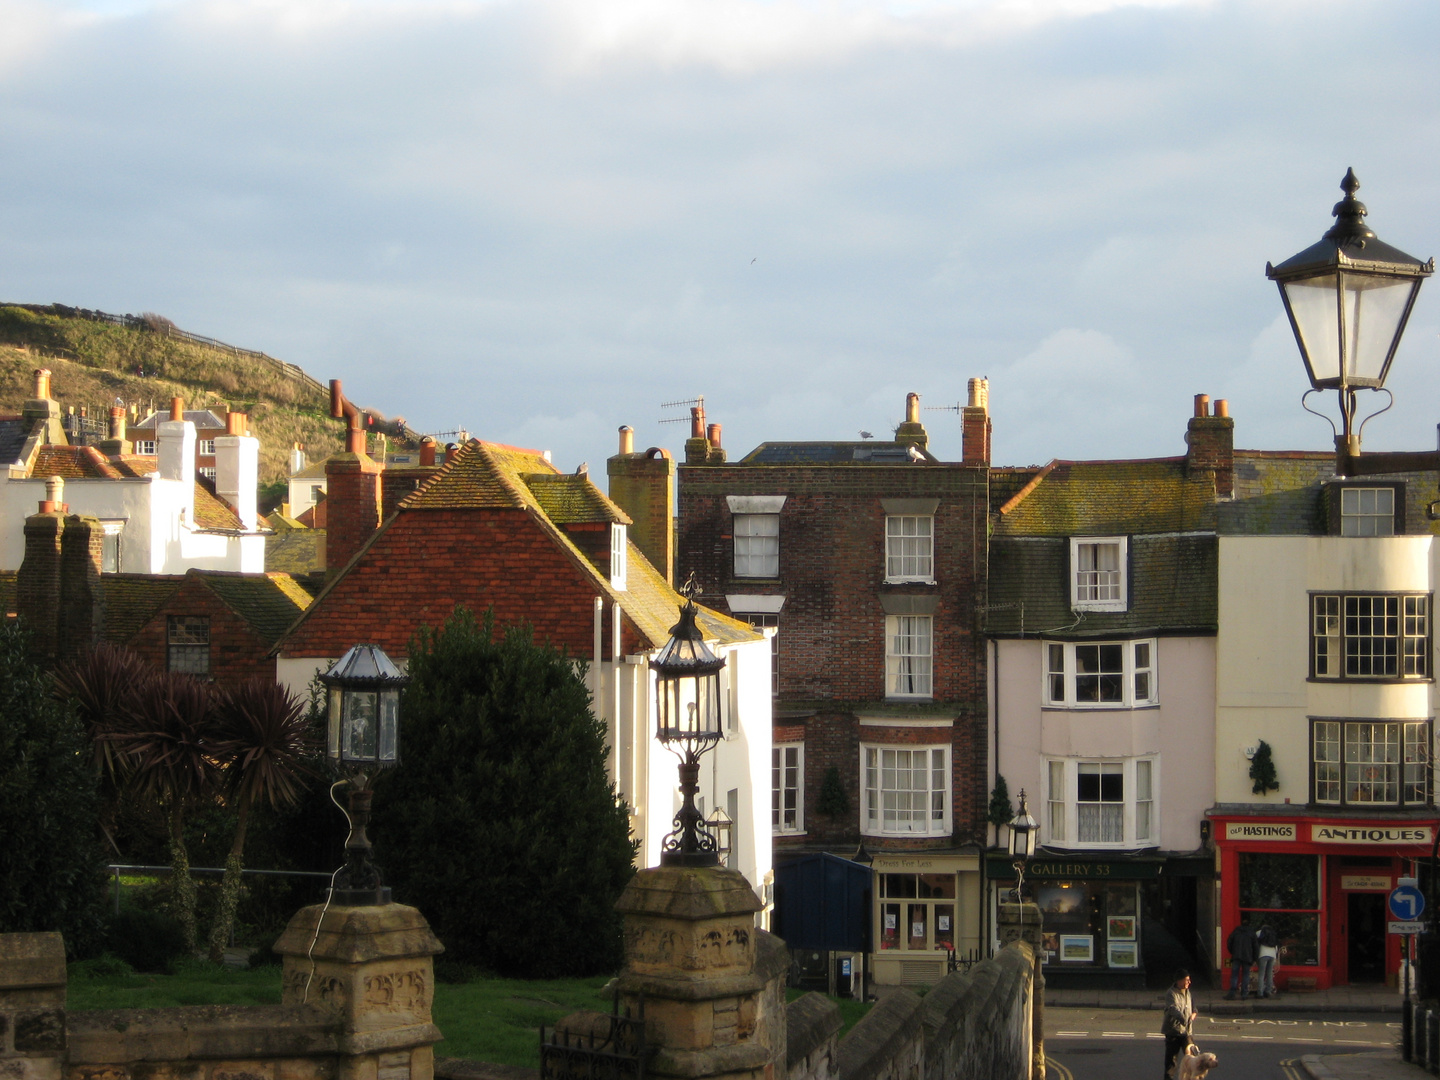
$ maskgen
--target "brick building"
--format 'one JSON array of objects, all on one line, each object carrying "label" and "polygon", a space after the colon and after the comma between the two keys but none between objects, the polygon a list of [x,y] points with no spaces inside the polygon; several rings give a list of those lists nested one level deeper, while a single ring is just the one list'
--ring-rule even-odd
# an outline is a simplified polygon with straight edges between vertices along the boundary
[{"label": "brick building", "polygon": [[788,854],[826,851],[850,856],[861,843],[874,855],[877,887],[872,910],[877,982],[931,982],[944,973],[947,954],[977,949],[981,941],[980,851],[985,841],[986,709],[984,642],[979,620],[984,599],[989,458],[988,385],[972,379],[969,406],[963,409],[963,461],[942,463],[929,452],[916,394],[907,399],[906,418],[891,441],[765,442],[737,462],[727,462],[717,432],[697,411],[679,475],[678,573],[696,577],[704,601],[773,635],[775,706],[771,817],[777,864]]}]

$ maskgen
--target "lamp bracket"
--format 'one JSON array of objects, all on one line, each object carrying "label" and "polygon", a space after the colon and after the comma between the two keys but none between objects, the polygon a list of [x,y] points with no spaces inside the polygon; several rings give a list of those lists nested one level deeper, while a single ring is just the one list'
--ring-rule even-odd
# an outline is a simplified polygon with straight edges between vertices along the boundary
[{"label": "lamp bracket", "polygon": [[1331,426],[1333,435],[1338,438],[1339,432],[1334,422],[1329,416],[1310,407],[1307,402],[1308,397],[1312,394],[1324,392],[1318,388],[1311,388],[1303,394],[1301,400],[1302,408],[1306,411],[1323,419]]},{"label": "lamp bracket", "polygon": [[1363,431],[1364,427],[1370,420],[1392,408],[1394,403],[1394,394],[1387,388],[1383,387],[1373,388],[1376,391],[1386,393],[1389,400],[1385,407],[1367,416],[1361,423],[1357,431],[1357,438],[1363,439]]}]

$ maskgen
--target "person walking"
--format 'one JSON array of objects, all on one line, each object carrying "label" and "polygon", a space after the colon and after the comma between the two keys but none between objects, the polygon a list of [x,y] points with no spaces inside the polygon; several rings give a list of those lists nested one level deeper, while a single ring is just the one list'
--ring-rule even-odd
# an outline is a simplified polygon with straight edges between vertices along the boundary
[{"label": "person walking", "polygon": [[1231,958],[1232,969],[1229,990],[1225,996],[1226,1000],[1235,1000],[1237,984],[1240,999],[1244,1000],[1248,995],[1250,969],[1255,964],[1257,957],[1257,941],[1255,929],[1247,925],[1243,920],[1234,928],[1227,939],[1227,950]]},{"label": "person walking", "polygon": [[1167,992],[1165,1009],[1162,1021],[1162,1033],[1165,1045],[1164,1078],[1170,1080],[1177,1059],[1193,1041],[1193,1025],[1198,1013],[1194,1010],[1190,993],[1191,977],[1187,970],[1180,969],[1175,972],[1174,982]]},{"label": "person walking", "polygon": [[1274,968],[1278,954],[1278,939],[1273,929],[1267,924],[1262,924],[1256,932],[1258,959],[1258,993],[1261,998],[1270,998],[1275,995]]}]

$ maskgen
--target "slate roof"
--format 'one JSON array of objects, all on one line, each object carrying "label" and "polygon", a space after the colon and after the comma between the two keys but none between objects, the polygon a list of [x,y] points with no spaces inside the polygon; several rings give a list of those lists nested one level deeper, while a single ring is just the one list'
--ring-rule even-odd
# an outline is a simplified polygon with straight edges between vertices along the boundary
[{"label": "slate roof", "polygon": [[101,580],[104,588],[105,607],[104,634],[107,640],[116,643],[127,642],[148,622],[170,597],[184,580],[183,576],[169,576],[120,573],[103,575]]},{"label": "slate roof", "polygon": [[288,573],[268,571],[262,574],[191,570],[188,575],[196,577],[269,644],[274,644],[312,602],[311,594]]},{"label": "slate roof", "polygon": [[20,417],[6,416],[0,418],[0,465],[19,463],[21,453],[29,436],[30,424]]},{"label": "slate roof", "polygon": [[1021,474],[1014,476],[1010,485],[992,485],[992,507],[996,512],[994,535],[1069,537],[1211,530],[1216,527],[1213,481],[1206,474],[1187,479],[1184,457],[1111,461],[1053,461],[1032,475],[1016,490],[1011,490]]},{"label": "slate roof", "polygon": [[891,441],[865,440],[853,442],[767,442],[761,444],[742,458],[737,464],[750,465],[805,465],[809,464],[898,465],[929,463],[938,463],[938,459],[925,450],[918,450],[924,461],[916,462],[909,452],[912,444]]},{"label": "slate roof", "polygon": [[265,538],[265,566],[270,570],[303,575],[324,569],[324,559],[326,531],[322,529],[307,529],[302,527],[278,532]]},{"label": "slate roof", "polygon": [[1235,471],[1234,501],[1219,508],[1218,519],[1220,532],[1233,535],[1318,535],[1327,532],[1322,507],[1323,481],[1335,476],[1334,452],[1272,451],[1237,450],[1234,455]]},{"label": "slate roof", "polygon": [[560,525],[601,522],[629,525],[634,523],[625,512],[601,493],[586,475],[564,474],[524,474],[523,479],[540,507],[553,522]]}]

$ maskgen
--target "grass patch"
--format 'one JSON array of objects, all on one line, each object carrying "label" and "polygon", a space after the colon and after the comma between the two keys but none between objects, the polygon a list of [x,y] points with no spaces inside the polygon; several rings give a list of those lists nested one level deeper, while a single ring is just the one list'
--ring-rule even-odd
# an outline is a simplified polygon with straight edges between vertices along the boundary
[{"label": "grass patch", "polygon": [[220,1004],[246,1005],[279,1004],[281,993],[279,970],[275,968],[252,970],[237,969],[195,961],[185,964],[174,974],[146,974],[123,970],[123,962],[102,958],[70,965],[67,997],[69,1010],[140,1008],[162,1008],[182,1006]]}]

